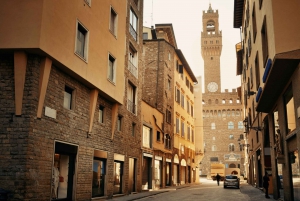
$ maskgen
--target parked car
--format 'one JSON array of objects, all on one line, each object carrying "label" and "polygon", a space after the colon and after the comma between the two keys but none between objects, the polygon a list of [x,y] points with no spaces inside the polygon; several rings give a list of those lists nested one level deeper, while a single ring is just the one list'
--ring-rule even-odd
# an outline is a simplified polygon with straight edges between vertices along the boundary
[{"label": "parked car", "polygon": [[239,176],[233,175],[226,175],[223,183],[224,184],[224,188],[230,187],[234,187],[239,188],[240,186],[240,181],[238,177]]}]

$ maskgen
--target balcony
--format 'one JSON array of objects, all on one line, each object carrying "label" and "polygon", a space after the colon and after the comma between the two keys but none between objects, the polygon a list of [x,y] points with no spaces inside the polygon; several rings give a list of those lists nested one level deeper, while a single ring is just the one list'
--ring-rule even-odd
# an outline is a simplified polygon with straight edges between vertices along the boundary
[{"label": "balcony", "polygon": [[137,40],[137,34],[135,30],[131,24],[130,23],[129,31],[132,36],[133,37],[136,42]]},{"label": "balcony", "polygon": [[137,72],[137,68],[130,60],[128,63],[128,69],[137,79],[138,75]]},{"label": "balcony", "polygon": [[136,104],[130,100],[128,98],[127,103],[127,110],[133,113],[134,114],[136,114]]}]

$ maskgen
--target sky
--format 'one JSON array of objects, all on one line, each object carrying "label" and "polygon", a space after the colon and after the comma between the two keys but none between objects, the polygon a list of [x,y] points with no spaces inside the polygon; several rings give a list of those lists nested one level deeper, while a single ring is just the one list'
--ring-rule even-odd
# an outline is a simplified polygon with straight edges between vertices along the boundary
[{"label": "sky", "polygon": [[203,83],[204,75],[203,69],[204,65],[201,53],[201,44],[200,46],[202,27],[202,16],[203,10],[207,11],[209,7],[210,2],[213,10],[218,10],[219,14],[219,28],[222,32],[222,38],[223,44],[220,63],[221,69],[221,89],[222,91],[235,89],[240,86],[240,76],[236,76],[236,61],[235,44],[240,43],[240,30],[233,27],[233,12],[234,0],[144,0],[144,13],[143,26],[150,27],[156,24],[171,23],[173,26],[178,49],[181,49],[195,76],[201,76]]}]

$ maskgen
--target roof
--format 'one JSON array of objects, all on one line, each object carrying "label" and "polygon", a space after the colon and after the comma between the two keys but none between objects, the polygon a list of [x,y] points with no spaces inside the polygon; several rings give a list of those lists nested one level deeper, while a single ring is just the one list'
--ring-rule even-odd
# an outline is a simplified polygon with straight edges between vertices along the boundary
[{"label": "roof", "polygon": [[184,67],[188,73],[191,78],[193,82],[197,83],[198,82],[194,74],[185,58],[181,50],[179,49],[175,49],[175,53],[176,52]]},{"label": "roof", "polygon": [[171,23],[167,23],[165,24],[155,24],[155,28],[157,32],[161,30],[163,30],[166,34],[167,32],[168,39],[170,44],[174,46],[176,50],[177,46],[176,40],[172,24]]}]

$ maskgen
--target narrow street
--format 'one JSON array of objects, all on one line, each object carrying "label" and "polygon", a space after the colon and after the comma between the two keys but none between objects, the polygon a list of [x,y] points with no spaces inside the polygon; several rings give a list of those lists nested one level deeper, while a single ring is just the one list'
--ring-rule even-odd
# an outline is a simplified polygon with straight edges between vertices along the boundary
[{"label": "narrow street", "polygon": [[268,200],[272,200],[272,195],[270,199],[266,199],[262,191],[244,182],[241,182],[240,189],[232,188],[223,189],[223,182],[220,182],[220,186],[217,186],[216,181],[208,180],[201,178],[201,184],[186,185],[179,187],[172,187],[155,191],[151,191],[114,198],[112,200],[118,201],[141,200],[146,200],[169,201],[183,201],[206,200],[219,201],[223,200],[238,201],[242,200],[245,201]]}]

